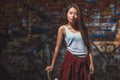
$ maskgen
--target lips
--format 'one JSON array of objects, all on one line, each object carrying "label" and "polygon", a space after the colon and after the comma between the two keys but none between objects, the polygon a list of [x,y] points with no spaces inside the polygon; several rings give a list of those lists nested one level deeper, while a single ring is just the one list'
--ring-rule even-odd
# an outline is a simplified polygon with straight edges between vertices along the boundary
[{"label": "lips", "polygon": [[76,19],[69,19],[73,21]]},{"label": "lips", "polygon": [[75,21],[75,19],[71,19],[71,21]]}]

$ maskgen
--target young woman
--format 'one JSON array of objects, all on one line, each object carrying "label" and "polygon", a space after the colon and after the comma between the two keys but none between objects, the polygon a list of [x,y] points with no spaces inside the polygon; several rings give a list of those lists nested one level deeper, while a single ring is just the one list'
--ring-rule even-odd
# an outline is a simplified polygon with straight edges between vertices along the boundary
[{"label": "young woman", "polygon": [[57,40],[56,45],[54,52],[53,59],[52,57],[52,62],[50,66],[47,66],[45,70],[48,71],[52,71],[54,67],[57,56],[59,52],[60,46],[62,42],[62,41],[64,37],[67,46],[67,50],[66,54],[65,59],[60,69],[60,73],[58,79],[59,80],[89,80],[88,76],[94,72],[94,67],[92,59],[92,55],[89,41],[88,36],[87,30],[84,25],[83,23],[82,16],[81,12],[79,8],[76,4],[70,4],[66,9],[64,16],[64,21],[65,23],[61,26],[59,27],[58,32]]}]

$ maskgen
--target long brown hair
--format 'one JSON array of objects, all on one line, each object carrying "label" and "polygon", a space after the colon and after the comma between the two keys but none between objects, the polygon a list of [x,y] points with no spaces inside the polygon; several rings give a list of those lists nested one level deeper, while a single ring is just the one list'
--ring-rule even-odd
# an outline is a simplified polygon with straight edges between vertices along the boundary
[{"label": "long brown hair", "polygon": [[68,22],[66,15],[67,15],[68,10],[72,7],[74,7],[78,12],[78,19],[75,23],[75,27],[76,25],[80,31],[83,38],[84,42],[88,49],[88,52],[91,52],[90,42],[89,41],[87,28],[85,27],[82,15],[82,12],[80,8],[75,4],[72,4],[68,5],[68,6],[65,10],[62,17],[62,22],[63,24],[67,24]]}]

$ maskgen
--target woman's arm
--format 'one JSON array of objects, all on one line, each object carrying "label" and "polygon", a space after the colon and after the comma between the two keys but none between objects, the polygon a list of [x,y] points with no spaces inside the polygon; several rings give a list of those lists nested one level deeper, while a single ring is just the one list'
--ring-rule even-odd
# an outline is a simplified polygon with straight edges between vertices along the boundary
[{"label": "woman's arm", "polygon": [[52,71],[53,70],[56,59],[59,52],[60,46],[63,39],[64,31],[64,27],[62,26],[60,26],[58,30],[58,32],[56,44],[53,56],[51,65],[45,68],[47,69],[44,70],[48,71]]},{"label": "woman's arm", "polygon": [[58,29],[57,42],[56,40],[56,45],[53,56],[51,65],[54,66],[56,60],[60,47],[61,43],[63,39],[63,27],[62,26]]},{"label": "woman's arm", "polygon": [[90,62],[89,69],[90,73],[94,73],[94,66],[93,59],[92,50],[91,46],[92,48],[91,44],[92,44],[89,40],[89,49],[88,47],[89,57]]},{"label": "woman's arm", "polygon": [[90,51],[89,56],[90,60],[90,64],[89,69],[90,69],[90,73],[93,73],[94,71],[94,66],[92,53]]}]

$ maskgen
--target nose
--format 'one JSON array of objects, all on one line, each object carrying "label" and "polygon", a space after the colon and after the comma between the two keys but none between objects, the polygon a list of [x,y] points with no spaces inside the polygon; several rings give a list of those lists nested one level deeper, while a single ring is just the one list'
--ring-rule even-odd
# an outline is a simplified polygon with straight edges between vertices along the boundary
[{"label": "nose", "polygon": [[72,14],[72,18],[76,17],[75,16],[75,14]]}]

